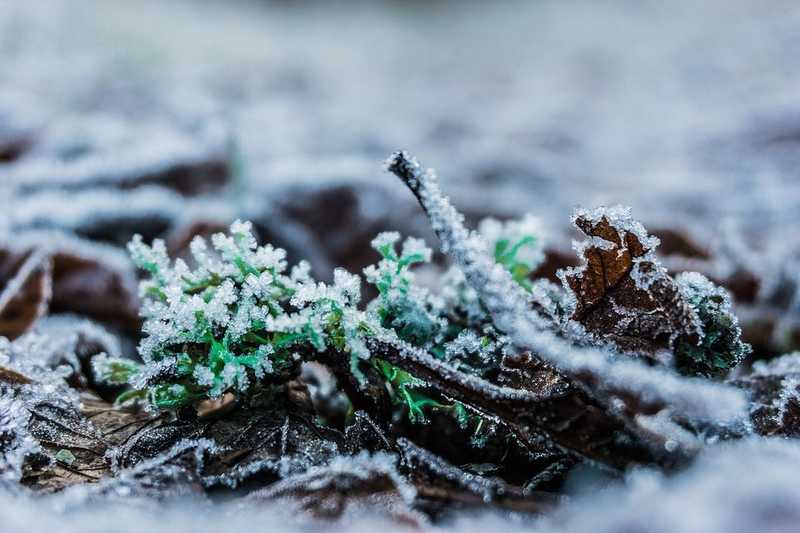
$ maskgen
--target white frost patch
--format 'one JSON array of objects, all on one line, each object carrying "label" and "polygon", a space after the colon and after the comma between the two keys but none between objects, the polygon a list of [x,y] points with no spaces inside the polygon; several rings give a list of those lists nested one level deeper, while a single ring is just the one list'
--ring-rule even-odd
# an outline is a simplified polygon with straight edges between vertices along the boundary
[{"label": "white frost patch", "polygon": [[[773,439],[754,439],[708,448],[688,470],[671,477],[649,470],[634,471],[621,485],[588,494],[556,511],[553,515],[537,520],[498,512],[472,513],[434,527],[423,527],[423,531],[482,533],[489,531],[548,533],[670,533],[678,531],[711,533],[794,532],[800,516],[800,491],[796,478],[796,468],[800,461],[800,445],[793,441]],[[119,501],[89,504],[77,495],[43,497],[38,500],[4,493],[0,489],[0,506],[3,510],[3,530],[48,533],[55,531],[89,533],[140,533],[144,531],[159,533],[218,531],[279,532],[308,532],[309,523],[293,524],[279,506],[267,502],[245,506],[237,502],[213,504],[199,499],[181,499],[154,506],[124,504]],[[325,524],[325,530],[337,532],[406,531],[405,526],[368,516],[351,520],[343,524]],[[330,467],[356,475],[364,471],[360,459],[342,459]],[[749,472],[745,483],[742,472]]]},{"label": "white frost patch", "polygon": [[753,374],[757,376],[779,376],[794,373],[800,373],[800,352],[793,352],[768,361],[758,361],[753,364]]},{"label": "white frost patch", "polygon": [[[796,442],[754,439],[708,449],[690,469],[672,478],[647,470],[636,472],[629,477],[624,487],[611,490],[594,498],[584,498],[565,508],[543,523],[535,531],[609,533],[614,532],[639,533],[672,533],[678,531],[712,533],[750,533],[758,531],[785,532],[795,531],[800,515],[800,489],[795,476],[800,459],[800,446]],[[747,472],[746,479],[741,478],[743,472]]]}]

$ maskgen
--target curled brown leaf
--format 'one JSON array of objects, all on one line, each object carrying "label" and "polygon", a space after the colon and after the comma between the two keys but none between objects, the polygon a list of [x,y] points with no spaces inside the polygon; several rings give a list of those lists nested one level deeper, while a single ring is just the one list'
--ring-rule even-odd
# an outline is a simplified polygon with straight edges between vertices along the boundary
[{"label": "curled brown leaf", "polygon": [[582,213],[575,218],[575,224],[588,238],[581,247],[584,266],[561,271],[562,278],[575,297],[575,307],[572,317],[599,340],[612,343],[622,350],[639,353],[654,358],[660,351],[668,349],[675,337],[697,338],[696,319],[690,306],[682,299],[675,283],[656,260],[653,253],[659,241],[648,235],[640,224],[628,219],[621,223],[604,213]]}]

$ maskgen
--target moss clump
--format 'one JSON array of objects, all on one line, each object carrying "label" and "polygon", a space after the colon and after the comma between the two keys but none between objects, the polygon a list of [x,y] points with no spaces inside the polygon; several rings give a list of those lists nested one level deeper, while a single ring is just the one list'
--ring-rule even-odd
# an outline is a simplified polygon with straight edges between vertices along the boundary
[{"label": "moss clump", "polygon": [[675,352],[675,361],[677,369],[684,374],[717,378],[724,377],[728,371],[740,363],[752,350],[749,344],[743,342],[737,317],[732,313],[730,297],[725,289],[718,287],[699,273],[690,272],[678,275],[675,280],[683,298],[692,307],[698,318],[700,334],[699,343],[683,338],[676,341]]}]

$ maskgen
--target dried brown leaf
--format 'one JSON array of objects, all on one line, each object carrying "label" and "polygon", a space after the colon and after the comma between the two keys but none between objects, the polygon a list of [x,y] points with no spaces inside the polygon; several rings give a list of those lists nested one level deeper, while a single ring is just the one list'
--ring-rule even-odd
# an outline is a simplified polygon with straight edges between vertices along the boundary
[{"label": "dried brown leaf", "polygon": [[73,485],[97,482],[112,475],[111,467],[105,455],[111,446],[120,446],[132,439],[137,435],[159,423],[160,418],[143,413],[117,408],[93,395],[86,393],[81,397],[80,408],[76,409],[72,403],[56,401],[40,401],[30,407],[31,416],[28,428],[31,435],[40,445],[40,455],[49,460],[41,461],[31,458],[26,465],[22,484],[41,492],[56,492]]},{"label": "dried brown leaf", "polygon": [[40,317],[46,313],[52,296],[52,262],[48,254],[37,250],[29,250],[19,255],[6,252],[3,270],[12,274],[4,280],[5,284],[0,294],[0,335],[14,339],[27,332]]},{"label": "dried brown leaf", "polygon": [[138,313],[138,299],[135,279],[131,272],[123,271],[111,264],[90,256],[81,255],[79,251],[62,248],[55,251],[53,255],[53,292],[51,306],[52,312],[64,312],[87,316],[116,325],[129,331],[138,331],[140,324]]},{"label": "dried brown leaf", "polygon": [[691,308],[682,298],[674,282],[656,261],[653,255],[657,240],[629,228],[617,228],[605,214],[598,218],[582,215],[576,218],[575,224],[589,239],[584,243],[582,254],[585,264],[582,268],[562,270],[563,280],[576,297],[576,305],[572,318],[580,323],[600,340],[610,342],[623,350],[654,357],[662,350],[668,349],[672,340],[679,336],[697,337],[695,318]]}]

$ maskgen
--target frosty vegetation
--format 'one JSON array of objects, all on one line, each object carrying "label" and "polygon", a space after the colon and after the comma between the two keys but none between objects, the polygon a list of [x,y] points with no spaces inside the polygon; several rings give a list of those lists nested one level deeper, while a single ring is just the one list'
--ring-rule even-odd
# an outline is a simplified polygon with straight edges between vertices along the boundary
[{"label": "frosty vegetation", "polygon": [[[413,266],[431,261],[431,250],[420,239],[408,238],[398,248],[399,233],[380,233],[371,243],[382,259],[364,270],[365,280],[376,288],[379,296],[362,310],[360,303],[361,278],[338,268],[330,285],[312,279],[307,262],[288,268],[284,249],[257,245],[249,223],[236,221],[228,234],[214,234],[210,245],[199,236],[190,245],[195,268],[191,270],[182,259],[169,260],[163,240],[148,246],[137,236],[129,246],[134,262],[150,276],[140,286],[145,337],[138,348],[144,364],[107,356],[94,357],[93,366],[98,378],[112,385],[130,384],[132,388],[117,399],[122,403],[141,399],[156,409],[173,409],[206,399],[216,400],[229,391],[244,399],[271,383],[281,382],[300,362],[333,357],[346,361],[351,374],[363,384],[363,365],[374,367],[390,387],[393,402],[407,409],[410,420],[424,422],[426,408],[450,410],[465,424],[469,416],[460,403],[442,404],[418,390],[428,386],[423,380],[383,360],[371,356],[368,341],[386,343],[405,353],[422,348],[440,363],[480,377],[495,368],[509,348],[508,340],[494,329],[472,289],[456,267],[446,274],[447,284],[438,296],[415,283]],[[528,276],[542,259],[540,236],[524,232],[534,226],[531,219],[505,224],[495,221],[484,222],[498,259],[530,290]]]},{"label": "frosty vegetation", "polygon": [[[583,344],[581,326],[570,321],[560,324],[548,323],[543,316],[530,306],[530,297],[486,251],[486,246],[479,235],[468,231],[463,224],[463,218],[441,193],[433,170],[423,171],[418,161],[399,151],[387,164],[388,168],[402,179],[415,194],[426,211],[446,253],[452,254],[500,330],[510,335],[518,348],[530,350],[568,373],[589,373],[599,386],[623,390],[650,398],[660,398],[674,409],[685,410],[691,415],[732,421],[743,414],[745,399],[736,391],[699,381],[680,380],[671,373],[647,367],[632,360],[617,358],[607,352],[591,348],[580,348],[559,338],[556,332],[558,327],[576,343]],[[591,214],[591,218],[605,218],[619,233],[631,231],[643,241],[651,240],[639,223],[634,222],[624,210],[617,209],[610,211],[598,210]],[[567,289],[564,299],[566,307],[574,306],[575,296]],[[735,322],[727,318],[733,336],[738,338]],[[731,356],[737,363],[744,352],[743,348]],[[637,283],[646,286],[649,282],[644,274]],[[723,301],[718,308],[718,312],[728,312]],[[705,286],[706,291],[717,290],[710,284]]]},{"label": "frosty vegetation", "polygon": [[[492,402],[516,402],[532,406],[547,399],[556,389],[529,390],[508,385],[506,363],[528,352],[563,373],[556,388],[573,387],[589,402],[600,402],[633,438],[647,433],[660,435],[665,448],[644,438],[641,444],[668,463],[679,460],[673,453],[692,455],[699,444],[676,423],[694,421],[742,428],[746,414],[744,395],[738,390],[700,378],[683,378],[676,373],[721,377],[747,353],[725,292],[698,274],[678,277],[670,304],[687,310],[692,336],[670,331],[666,349],[675,350],[675,363],[644,364],[636,354],[616,352],[612,338],[590,333],[575,317],[575,307],[587,304],[565,280],[563,288],[531,276],[544,259],[543,236],[534,217],[509,222],[483,221],[480,234],[467,231],[459,214],[439,191],[434,175],[400,152],[388,162],[388,168],[400,176],[420,200],[454,265],[442,277],[440,288],[434,292],[416,283],[414,266],[431,262],[432,253],[422,240],[411,237],[402,242],[398,232],[381,233],[371,242],[381,261],[364,270],[364,280],[375,288],[378,297],[365,305],[361,302],[361,277],[337,268],[331,285],[314,280],[305,261],[289,268],[284,250],[256,242],[250,222],[235,221],[228,234],[214,234],[210,243],[198,236],[190,244],[192,267],[183,259],[170,260],[163,240],[148,245],[138,236],[128,245],[135,264],[148,274],[140,287],[145,335],[138,348],[142,363],[102,353],[92,360],[97,379],[109,385],[130,387],[116,399],[119,405],[138,401],[155,410],[179,410],[222,399],[229,392],[243,406],[269,388],[283,385],[305,363],[319,361],[338,368],[337,377],[356,386],[350,393],[372,395],[368,374],[381,382],[398,415],[414,423],[427,423],[433,413],[447,414],[470,434],[473,446],[482,446],[487,436],[517,419],[495,418],[489,405],[470,396],[475,394]],[[631,284],[648,295],[671,278],[653,264],[656,242],[623,208],[577,212],[576,220],[608,224],[621,236],[631,235],[651,252],[636,259],[630,271]],[[574,449],[543,420],[535,433],[511,431],[524,442],[534,442],[541,431],[560,448],[594,456],[596,450]],[[595,236],[578,248],[589,262],[590,247],[607,252],[614,243]],[[585,272],[573,268],[562,279]]]},{"label": "frosty vegetation", "polygon": [[[143,321],[137,359],[126,354],[114,335],[87,320],[67,315],[44,316],[52,300],[59,301],[68,285],[40,265],[111,273],[123,302],[132,276],[126,261],[113,251],[57,232],[30,232],[12,248],[20,258],[0,307],[18,304],[23,288],[49,288],[31,322],[0,346],[0,476],[8,486],[59,487],[58,505],[129,501],[148,507],[154,499],[198,496],[206,490],[236,488],[267,475],[275,480],[239,504],[285,501],[315,516],[345,517],[374,508],[390,519],[426,525],[436,513],[423,511],[450,499],[525,513],[546,513],[563,503],[557,491],[575,465],[588,465],[620,477],[633,468],[646,468],[658,477],[689,467],[701,472],[718,442],[762,434],[790,434],[800,392],[800,373],[791,354],[731,380],[730,375],[748,353],[728,292],[697,272],[670,275],[654,254],[659,242],[623,207],[576,210],[572,222],[588,237],[574,246],[583,265],[559,270],[560,285],[537,274],[547,259],[547,235],[536,217],[505,221],[486,219],[473,232],[439,187],[435,174],[401,151],[386,163],[419,200],[451,264],[443,264],[423,240],[386,230],[370,241],[378,260],[359,275],[337,267],[330,283],[317,280],[305,260],[290,265],[286,249],[257,242],[252,222],[237,220],[225,232],[193,237],[180,257],[172,258],[166,241],[135,236],[128,245],[131,260],[143,274],[138,288]],[[85,394],[96,389],[116,399],[113,407]],[[30,478],[35,459],[49,468],[47,477]],[[650,474],[637,474],[626,481],[632,486],[645,482]],[[441,445],[437,430],[453,441]],[[63,442],[63,430],[75,436]]]}]

